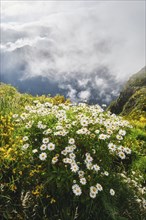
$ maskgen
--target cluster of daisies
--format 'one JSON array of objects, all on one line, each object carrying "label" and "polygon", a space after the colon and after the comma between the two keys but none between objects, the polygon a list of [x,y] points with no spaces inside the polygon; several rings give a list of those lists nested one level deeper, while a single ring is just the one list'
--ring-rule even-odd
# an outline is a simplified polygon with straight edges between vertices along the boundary
[{"label": "cluster of daisies", "polygon": [[110,142],[108,145],[108,148],[111,154],[115,153],[116,155],[117,153],[117,157],[118,155],[121,159],[125,159],[127,157],[125,156],[131,154],[131,149],[130,149],[127,147],[121,146],[123,145],[117,146],[114,144]]},{"label": "cluster of daisies", "polygon": [[[99,148],[107,149],[109,158],[111,155],[123,160],[132,152],[128,147],[123,147],[123,141],[126,134],[126,130],[131,127],[129,122],[109,112],[105,112],[99,105],[90,106],[84,103],[74,104],[76,105],[70,104],[67,105],[63,104],[55,105],[47,102],[43,104],[35,100],[34,105],[25,107],[26,112],[25,112],[20,115],[12,115],[18,125],[24,125],[28,135],[23,137],[23,144],[22,149],[24,150],[31,149],[33,154],[38,157],[41,161],[46,161],[51,158],[51,162],[52,166],[56,165],[59,162],[69,169],[72,174],[77,178],[73,180],[72,191],[76,196],[80,196],[82,193],[82,187],[91,181],[92,173],[97,176],[102,177],[106,177],[110,175],[108,170],[104,169],[104,163],[102,166],[102,162],[97,153],[97,149]],[[91,198],[96,198],[97,194],[105,188],[98,182],[98,183],[89,186],[89,194]],[[39,143],[38,146],[31,143],[30,136],[32,136],[32,131],[35,139],[35,143]],[[116,194],[113,188],[109,189],[109,193],[113,196]],[[38,129],[41,136],[41,141],[37,139]],[[34,130],[36,128],[37,132],[35,137]]]},{"label": "cluster of daisies", "polygon": [[[89,194],[91,198],[94,198],[92,199],[96,198],[96,197],[98,193],[99,192],[103,190],[103,186],[102,188],[101,184],[97,183],[96,186],[90,186]],[[77,196],[80,196],[82,194],[82,190],[80,186],[78,184],[74,184],[72,187],[72,189],[73,193]],[[115,194],[115,191],[113,189],[109,189],[111,190],[109,191],[112,196],[116,195]]]}]

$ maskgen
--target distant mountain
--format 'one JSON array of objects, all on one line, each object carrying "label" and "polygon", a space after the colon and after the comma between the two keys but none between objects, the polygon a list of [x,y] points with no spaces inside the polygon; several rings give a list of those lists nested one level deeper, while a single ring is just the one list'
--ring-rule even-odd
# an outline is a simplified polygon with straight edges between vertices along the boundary
[{"label": "distant mountain", "polygon": [[[54,96],[58,94],[62,95],[66,98],[68,98],[73,102],[86,102],[89,104],[95,104],[97,103],[101,105],[106,103],[108,106],[111,101],[116,99],[118,95],[122,85],[122,83],[118,80],[116,78],[106,66],[101,66],[91,73],[77,72],[57,74],[57,73],[48,69],[47,73],[38,74],[30,76],[29,72],[29,68],[27,64],[23,61],[23,57],[28,53],[32,53],[30,52],[29,47],[17,50],[17,53],[13,52],[13,56],[15,60],[22,60],[19,65],[18,69],[12,65],[11,69],[7,69],[6,66],[1,68],[2,69],[0,77],[0,81],[6,84],[10,84],[18,89],[19,92],[24,93],[28,93],[32,95],[49,95]],[[6,58],[3,58],[2,63],[4,66]],[[36,65],[36,72],[38,71]],[[8,56],[10,60],[12,58]]]},{"label": "distant mountain", "polygon": [[143,68],[137,73],[131,76],[130,78],[123,88],[119,96],[116,100],[111,103],[108,109],[113,113],[117,114],[126,115],[132,118],[137,118],[137,119],[143,116],[146,117],[146,66]]}]

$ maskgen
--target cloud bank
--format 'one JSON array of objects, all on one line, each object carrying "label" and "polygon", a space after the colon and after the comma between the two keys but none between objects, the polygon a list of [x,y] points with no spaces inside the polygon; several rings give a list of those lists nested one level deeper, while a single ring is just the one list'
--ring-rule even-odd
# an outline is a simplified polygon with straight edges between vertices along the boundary
[{"label": "cloud bank", "polygon": [[2,1],[1,45],[1,80],[5,82],[11,83],[16,86],[22,91],[26,91],[35,94],[49,93],[53,95],[59,93],[64,95],[74,101],[86,100],[91,103],[99,102],[102,103],[108,103],[117,96],[122,84],[132,73],[136,72],[145,65],[145,24],[144,15],[145,17],[144,1],[111,2],[105,1],[74,1],[63,2],[47,1],[31,1],[13,2]]}]

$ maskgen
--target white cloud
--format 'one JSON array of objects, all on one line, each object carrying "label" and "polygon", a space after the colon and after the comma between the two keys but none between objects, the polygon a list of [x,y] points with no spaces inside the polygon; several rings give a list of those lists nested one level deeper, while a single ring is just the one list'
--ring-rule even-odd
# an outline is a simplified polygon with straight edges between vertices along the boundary
[{"label": "white cloud", "polygon": [[66,88],[69,90],[67,94],[67,97],[71,99],[69,100],[72,100],[72,102],[77,102],[78,101],[77,97],[77,93],[76,89],[73,89],[71,85],[67,85]]},{"label": "white cloud", "polygon": [[84,100],[88,101],[91,95],[90,91],[88,90],[83,90],[85,91],[81,91],[78,95],[80,99],[86,101]]},{"label": "white cloud", "polygon": [[[101,76],[105,74],[104,70],[102,74],[98,71],[103,67],[107,67],[107,73],[113,75],[115,79],[124,80],[131,74],[142,68],[145,64],[145,16],[144,1],[53,1],[2,1],[2,22],[1,26],[2,50],[2,59],[3,61],[2,72],[14,74],[20,72],[20,68],[23,69],[23,74],[21,74],[21,79],[25,79],[41,75],[59,83],[59,88],[63,87],[68,89],[68,96],[75,100],[78,95],[74,86],[68,84],[77,80],[77,86],[82,90],[78,97],[82,98],[83,96],[91,97],[90,91],[85,88],[90,85],[95,89],[97,87],[102,89],[98,96],[106,96],[105,91],[107,91],[112,82],[108,82],[108,77]],[[113,87],[112,91],[115,90],[114,94],[117,94],[117,90]],[[96,72],[97,76],[93,77]]]},{"label": "white cloud", "polygon": [[[15,40],[16,47],[20,45],[18,42],[27,40],[18,37],[22,34],[30,42],[32,37],[38,38],[46,35],[50,40],[54,41],[54,49],[56,53],[53,55],[55,60],[54,67],[57,72],[67,72],[70,68],[70,71],[92,72],[98,66],[102,64],[113,67],[113,73],[121,77],[125,76],[129,73],[139,70],[145,64],[144,43],[145,45],[144,22],[144,1],[139,2],[135,1],[121,2],[111,2],[77,1],[73,2],[61,1],[35,1],[31,2],[27,1],[14,2],[6,1],[2,1],[2,28],[5,28],[5,32],[2,32],[2,39],[6,37],[9,32],[14,31],[19,35]],[[15,23],[12,26],[11,22]],[[11,41],[6,43],[11,44]]]}]

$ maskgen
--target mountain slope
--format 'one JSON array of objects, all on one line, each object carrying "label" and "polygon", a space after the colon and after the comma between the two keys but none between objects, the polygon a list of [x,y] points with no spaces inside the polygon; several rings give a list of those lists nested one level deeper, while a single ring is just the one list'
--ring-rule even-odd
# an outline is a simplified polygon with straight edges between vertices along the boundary
[{"label": "mountain slope", "polygon": [[113,113],[117,114],[126,115],[129,117],[137,119],[141,117],[146,117],[146,67],[144,67],[137,73],[130,77],[130,78],[127,83],[126,83],[117,100],[113,101],[109,107],[109,110]]}]

